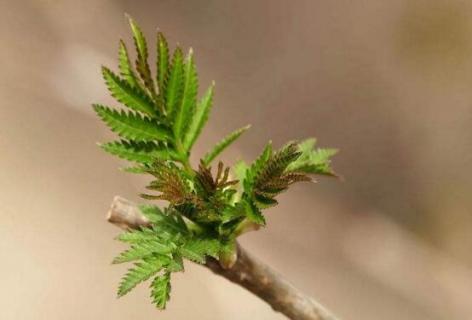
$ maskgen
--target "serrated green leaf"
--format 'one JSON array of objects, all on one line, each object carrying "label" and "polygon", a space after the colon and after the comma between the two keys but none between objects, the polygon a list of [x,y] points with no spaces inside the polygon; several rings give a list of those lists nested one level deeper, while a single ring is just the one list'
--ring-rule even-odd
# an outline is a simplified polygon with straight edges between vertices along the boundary
[{"label": "serrated green leaf", "polygon": [[162,220],[167,218],[164,212],[158,207],[154,205],[147,204],[143,204],[138,206],[142,214],[149,220],[154,224],[161,221]]},{"label": "serrated green leaf", "polygon": [[166,271],[163,275],[157,276],[154,279],[151,284],[151,295],[152,301],[156,306],[157,308],[161,309],[165,309],[166,304],[170,297],[171,288],[170,277],[170,273]]},{"label": "serrated green leaf", "polygon": [[160,231],[166,231],[173,235],[180,234],[184,234],[188,233],[188,231],[185,223],[180,215],[174,213],[173,211],[165,213],[156,206],[152,205],[140,205],[139,208],[145,217],[149,219],[153,224],[156,229]]},{"label": "serrated green leaf", "polygon": [[136,162],[145,164],[154,162],[157,159],[164,160],[168,160],[172,158],[170,151],[152,142],[128,141],[123,140],[119,141],[116,141],[103,144],[100,144],[100,147],[107,152],[111,154],[119,157],[123,159]]},{"label": "serrated green leaf", "polygon": [[129,269],[125,276],[121,280],[118,290],[118,298],[126,294],[134,288],[140,283],[148,279],[161,270],[168,261],[169,260],[163,261],[162,256],[154,256],[143,259],[142,261],[135,263],[134,268]]},{"label": "serrated green leaf", "polygon": [[258,168],[268,161],[271,156],[273,152],[272,146],[272,142],[270,140],[269,142],[265,147],[263,151],[258,160],[262,161],[261,162],[260,164],[256,162],[256,166],[254,167]]},{"label": "serrated green leaf", "polygon": [[223,223],[226,223],[234,220],[238,220],[238,218],[246,216],[245,211],[245,207],[239,202],[233,206],[229,206],[225,208],[221,214],[221,219]]},{"label": "serrated green leaf", "polygon": [[254,196],[255,203],[258,208],[263,209],[269,208],[274,206],[278,204],[277,200],[273,199],[274,198],[264,196],[256,193]]},{"label": "serrated green leaf", "polygon": [[298,147],[301,153],[300,157],[295,161],[291,163],[287,166],[287,172],[297,172],[315,174],[329,175],[333,176],[335,174],[331,167],[331,157],[335,155],[338,151],[337,149],[333,149],[327,148],[328,149],[319,148],[315,149],[316,139],[312,138],[299,143]]},{"label": "serrated green leaf", "polygon": [[191,118],[194,113],[194,109],[196,104],[196,97],[198,89],[198,82],[195,64],[194,62],[192,49],[191,48],[188,55],[184,65],[183,82],[182,96],[180,106],[176,112],[176,114],[173,128],[175,137],[182,139],[186,129],[188,127]]},{"label": "serrated green leaf", "polygon": [[169,62],[169,52],[167,40],[161,32],[157,32],[157,76],[156,80],[158,84],[159,90],[159,94],[161,95],[164,93],[165,89],[164,90],[165,80],[167,75]]},{"label": "serrated green leaf", "polygon": [[206,154],[202,160],[205,165],[206,165],[210,164],[212,160],[213,160],[223,151],[236,140],[246,131],[250,128],[250,125],[248,125],[244,127],[236,130],[229,134],[213,147],[213,149]]},{"label": "serrated green leaf", "polygon": [[330,166],[331,160],[330,158],[338,153],[338,149],[322,148],[318,148],[313,151],[310,158],[310,162],[304,166],[303,165],[300,169],[308,173],[334,175],[334,172]]},{"label": "serrated green leaf", "polygon": [[95,104],[93,107],[102,120],[110,127],[110,129],[122,137],[129,140],[144,141],[154,141],[158,140],[163,141],[168,141],[170,138],[169,132],[163,127],[152,120],[137,113],[121,111],[114,110],[104,106]]},{"label": "serrated green leaf", "polygon": [[156,116],[156,108],[152,100],[145,92],[141,90],[139,86],[135,87],[131,85],[127,82],[121,79],[109,69],[105,67],[102,67],[102,73],[107,86],[112,96],[118,101],[122,103],[126,106],[136,111],[138,111],[148,115],[152,117]]},{"label": "serrated green leaf", "polygon": [[273,198],[278,194],[288,189],[290,185],[296,182],[307,181],[312,181],[309,177],[300,172],[289,172],[286,170],[288,165],[294,162],[300,157],[301,153],[297,144],[292,142],[278,150],[274,153],[270,150],[263,153],[255,162],[248,171],[244,183],[244,197],[258,209],[265,209],[276,205],[279,203]]},{"label": "serrated green leaf", "polygon": [[271,156],[263,167],[255,176],[255,184],[266,184],[274,181],[274,179],[279,179],[283,175],[288,165],[294,162],[299,158],[301,154],[296,143],[290,143],[278,150]]},{"label": "serrated green leaf", "polygon": [[209,256],[217,258],[220,250],[221,245],[218,240],[214,239],[191,238],[180,248],[180,252],[183,257],[192,261],[202,264],[204,264],[206,260],[206,256]]},{"label": "serrated green leaf", "polygon": [[245,208],[247,218],[251,221],[257,224],[261,225],[265,225],[266,223],[265,219],[263,215],[257,206],[249,200],[242,201],[242,202]]},{"label": "serrated green leaf", "polygon": [[175,252],[172,254],[172,258],[171,260],[166,268],[167,271],[172,272],[180,272],[184,271],[184,265],[182,257],[179,253]]},{"label": "serrated green leaf", "polygon": [[[165,255],[171,253],[176,247],[170,243],[165,243],[161,242],[156,239],[149,240],[144,241],[131,246],[131,248],[122,252],[119,256],[115,257],[112,262],[114,264],[118,264],[142,259],[146,257],[152,256],[157,254],[160,255]],[[170,261],[168,256],[159,257],[163,261]]]},{"label": "serrated green leaf", "polygon": [[252,194],[252,190],[254,185],[255,179],[258,174],[263,168],[271,156],[272,154],[272,144],[270,141],[265,147],[262,153],[246,171],[246,175],[243,182],[244,190],[247,194]]},{"label": "serrated green leaf", "polygon": [[316,138],[308,138],[298,144],[299,149],[302,153],[302,155],[310,153],[314,148],[317,142]]},{"label": "serrated green leaf", "polygon": [[240,160],[233,166],[233,170],[235,174],[237,179],[242,182],[245,179],[247,171],[249,168],[249,167],[245,161],[241,160]]},{"label": "serrated green leaf", "polygon": [[174,52],[172,61],[171,65],[168,70],[168,74],[166,78],[164,95],[165,99],[165,103],[168,115],[174,116],[176,110],[181,100],[182,93],[183,87],[183,54],[181,49],[177,47]]},{"label": "serrated green leaf", "polygon": [[183,143],[186,151],[190,150],[201,132],[208,119],[209,113],[212,106],[214,91],[214,82],[210,87],[209,87],[204,95],[197,105],[195,112],[189,127],[185,135]]},{"label": "serrated green leaf", "polygon": [[118,235],[116,239],[123,242],[128,243],[134,244],[142,242],[144,242],[152,240],[156,237],[156,234],[153,229],[149,228],[143,228],[139,230],[134,230],[123,232],[119,235]]},{"label": "serrated green leaf", "polygon": [[138,56],[142,56],[145,59],[147,59],[148,55],[147,45],[146,40],[140,28],[134,20],[130,17],[128,17],[129,22],[133,35],[133,40],[134,40]]},{"label": "serrated green leaf", "polygon": [[120,75],[132,86],[138,88],[140,87],[139,81],[132,67],[129,57],[127,49],[125,43],[121,40],[120,39],[119,56],[119,65]]},{"label": "serrated green leaf", "polygon": [[119,169],[127,173],[138,174],[147,174],[147,170],[145,167],[139,166],[132,166],[128,167],[123,167]]},{"label": "serrated green leaf", "polygon": [[147,43],[145,38],[140,28],[135,21],[131,18],[129,18],[129,24],[130,24],[137,53],[136,68],[144,83],[146,87],[153,96],[155,96],[155,89],[148,62],[147,63],[148,56],[148,52]]}]

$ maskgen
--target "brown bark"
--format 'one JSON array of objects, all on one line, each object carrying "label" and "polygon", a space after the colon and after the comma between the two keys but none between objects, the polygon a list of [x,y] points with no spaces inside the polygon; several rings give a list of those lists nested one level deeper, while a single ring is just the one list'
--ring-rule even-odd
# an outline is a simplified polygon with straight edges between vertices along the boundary
[{"label": "brown bark", "polygon": [[[215,273],[245,288],[266,302],[276,311],[280,312],[289,318],[295,320],[337,320],[334,316],[322,306],[311,298],[301,292],[266,265],[261,262],[238,245],[237,252],[237,259],[234,265],[228,269],[223,268],[216,259],[209,258],[205,266]],[[125,199],[119,197],[115,197],[108,215],[108,221],[123,229],[135,229],[139,227],[148,225],[149,221],[142,215],[137,206]]]}]

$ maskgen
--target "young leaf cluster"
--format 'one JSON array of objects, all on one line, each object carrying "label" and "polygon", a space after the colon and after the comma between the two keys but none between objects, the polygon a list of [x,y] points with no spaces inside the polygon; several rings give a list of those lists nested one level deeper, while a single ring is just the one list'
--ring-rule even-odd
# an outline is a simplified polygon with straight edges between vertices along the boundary
[{"label": "young leaf cluster", "polygon": [[[239,138],[250,126],[245,126],[230,133],[202,157],[197,168],[192,167],[189,160],[192,148],[208,119],[213,102],[214,84],[210,85],[198,100],[198,78],[192,49],[184,56],[182,49],[177,46],[172,52],[163,33],[157,33],[155,76],[150,69],[148,44],[139,26],[130,18],[130,24],[137,56],[133,64],[124,41],[120,41],[118,73],[103,66],[102,75],[111,94],[122,106],[118,108],[97,104],[93,105],[97,114],[110,129],[118,135],[118,140],[100,144],[104,151],[134,163],[126,170],[133,173],[148,174],[153,178],[142,197],[151,200],[165,200],[169,205],[163,209],[149,205],[140,208],[151,223],[150,227],[123,233],[117,239],[128,244],[129,248],[114,259],[114,263],[130,262],[134,264],[124,276],[119,286],[118,295],[123,296],[140,283],[151,279],[151,300],[158,308],[164,309],[170,296],[172,272],[184,271],[183,259],[203,264],[208,257],[218,260],[223,267],[232,267],[235,255],[235,239],[245,232],[266,223],[262,210],[277,204],[276,196],[297,182],[311,181],[310,174],[335,175],[330,165],[330,159],[337,150],[315,148],[316,140],[310,139],[300,142],[292,142],[275,151],[269,142],[260,156],[250,165],[240,161],[233,168],[227,167],[220,161],[213,170],[211,164],[225,149]],[[236,175],[237,179],[232,178],[232,173]]]}]

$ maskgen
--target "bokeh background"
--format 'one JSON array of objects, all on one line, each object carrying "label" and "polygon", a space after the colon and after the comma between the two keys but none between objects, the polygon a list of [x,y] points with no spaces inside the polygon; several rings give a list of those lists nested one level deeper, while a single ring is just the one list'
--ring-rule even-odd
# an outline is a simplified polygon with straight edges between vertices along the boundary
[{"label": "bokeh background", "polygon": [[281,197],[281,205],[268,211],[268,228],[242,237],[243,245],[346,320],[367,319],[461,320],[472,319],[472,89],[472,1],[446,0],[373,0],[169,1],[92,0],[74,1],[43,0],[1,0],[0,146],[0,319],[47,319],[203,319],[207,320],[283,319],[257,298],[198,266],[188,263],[185,274],[175,276],[171,303],[165,312],[157,312],[149,302],[147,284],[119,301],[115,297],[116,285],[127,266],[110,266],[111,259],[123,248],[113,238],[119,231],[105,221],[105,214],[114,195],[120,195],[136,201],[145,181],[117,170],[122,163],[96,148],[95,141],[106,141],[112,137],[91,111],[92,102],[112,103],[100,78],[100,64],[116,67],[118,39],[131,40],[123,13],[132,14],[153,42],[156,27],[165,32],[171,43],[194,48],[202,87],[214,80],[217,84],[216,101],[211,120],[196,148],[194,161],[226,133],[249,122],[254,127],[223,157],[229,164],[240,158],[251,161],[270,138],[276,146],[293,139],[316,135],[320,144],[341,149],[333,164],[345,180],[321,179],[316,185],[298,185]]}]

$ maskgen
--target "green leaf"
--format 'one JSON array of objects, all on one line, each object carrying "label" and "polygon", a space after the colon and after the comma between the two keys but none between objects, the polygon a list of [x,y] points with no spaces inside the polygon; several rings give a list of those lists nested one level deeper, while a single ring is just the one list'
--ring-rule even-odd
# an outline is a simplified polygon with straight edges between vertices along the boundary
[{"label": "green leaf", "polygon": [[[157,254],[164,255],[170,253],[174,250],[175,246],[168,244],[162,243],[156,240],[149,240],[145,242],[141,242],[134,245],[129,249],[124,251],[118,256],[113,259],[112,264],[118,264],[138,260]],[[164,257],[159,257],[164,261],[170,258],[166,256],[162,256]]]},{"label": "green leaf", "polygon": [[130,17],[128,17],[129,22],[133,35],[133,39],[135,43],[137,54],[145,59],[147,59],[148,55],[147,45],[146,40],[140,28],[134,20]]},{"label": "green leaf", "polygon": [[141,112],[153,117],[156,115],[156,109],[154,104],[152,100],[146,93],[141,90],[139,86],[135,87],[131,85],[127,82],[121,79],[110,70],[106,67],[102,67],[102,73],[105,80],[107,86],[113,97],[118,101],[122,103],[133,110]]},{"label": "green leaf", "polygon": [[172,260],[170,261],[168,266],[166,266],[166,270],[170,272],[179,272],[184,271],[184,265],[182,257],[179,253],[175,252],[172,255]]},{"label": "green leaf", "polygon": [[130,62],[128,52],[125,43],[121,40],[120,39],[119,56],[119,68],[121,76],[132,86],[138,88],[140,88],[140,86],[138,78],[137,78],[133,69]]},{"label": "green leaf", "polygon": [[245,180],[247,171],[249,168],[249,167],[245,161],[241,160],[240,160],[233,166],[233,170],[235,174],[237,179],[241,182]]},{"label": "green leaf", "polygon": [[336,175],[331,166],[331,157],[335,155],[338,151],[337,149],[333,149],[327,148],[328,149],[319,148],[315,149],[316,139],[312,138],[299,143],[298,147],[301,154],[299,158],[295,161],[291,163],[287,166],[287,172],[298,172],[314,174],[318,174],[335,176]]},{"label": "green leaf", "polygon": [[168,261],[168,260],[163,261],[162,256],[154,256],[143,259],[141,262],[135,263],[135,267],[128,270],[127,274],[123,277],[120,283],[118,290],[118,298],[126,294],[134,288],[140,283],[148,279],[161,270]]},{"label": "green leaf", "polygon": [[246,215],[249,220],[257,224],[261,225],[265,225],[266,223],[265,219],[263,215],[257,206],[249,200],[244,200],[242,202],[246,210]]},{"label": "green leaf", "polygon": [[244,183],[244,197],[249,200],[259,209],[269,208],[278,204],[274,197],[280,193],[288,189],[288,187],[294,183],[304,181],[312,181],[309,177],[300,172],[290,172],[286,170],[289,164],[293,163],[300,157],[301,153],[297,144],[292,142],[288,144],[274,153],[270,152],[264,152],[262,156],[256,161],[246,175]]},{"label": "green leaf", "polygon": [[197,105],[195,112],[189,127],[185,135],[183,143],[186,151],[190,150],[201,132],[208,119],[209,113],[212,106],[214,91],[214,82],[213,82]]},{"label": "green leaf", "polygon": [[184,67],[183,82],[183,86],[182,97],[180,107],[177,111],[173,128],[175,136],[181,138],[189,124],[191,118],[194,112],[196,101],[196,97],[198,89],[198,82],[195,64],[194,62],[192,49],[191,48],[188,55]]},{"label": "green leaf", "polygon": [[230,222],[229,225],[224,225],[224,228],[228,228],[231,223],[234,223],[235,220],[240,220],[241,218],[246,216],[245,210],[246,210],[244,206],[239,202],[235,204],[237,205],[226,207],[221,214],[221,219],[223,224]]},{"label": "green leaf", "polygon": [[212,160],[213,160],[223,151],[236,140],[246,131],[250,128],[250,125],[248,125],[244,127],[236,130],[229,134],[213,147],[213,149],[206,154],[203,159],[203,163],[206,165],[210,164]]},{"label": "green leaf", "polygon": [[217,259],[221,246],[218,240],[214,239],[191,238],[180,248],[180,252],[183,257],[195,262],[202,264],[204,264],[206,260],[206,256],[211,256]]},{"label": "green leaf", "polygon": [[299,148],[303,155],[306,155],[310,153],[314,148],[317,142],[316,138],[308,138],[298,144]]},{"label": "green leaf", "polygon": [[262,153],[246,171],[246,176],[243,182],[244,189],[247,194],[252,194],[252,191],[254,184],[256,178],[259,173],[264,167],[272,154],[272,144],[270,141],[265,147]]},{"label": "green leaf", "polygon": [[180,101],[182,93],[183,87],[183,54],[181,49],[178,46],[174,52],[171,66],[168,70],[168,74],[166,78],[165,89],[165,102],[167,110],[168,115],[173,116]]},{"label": "green leaf", "polygon": [[151,284],[151,295],[152,301],[156,306],[157,308],[161,309],[165,309],[167,301],[170,299],[171,286],[170,279],[170,273],[166,271],[163,275],[155,277]]},{"label": "green leaf", "polygon": [[168,70],[169,58],[169,52],[167,40],[161,32],[157,32],[157,78],[156,80],[158,84],[159,90],[160,95],[164,93],[164,85]]},{"label": "green leaf", "polygon": [[139,230],[134,230],[123,232],[119,235],[118,234],[117,240],[127,243],[134,244],[139,244],[139,243],[148,241],[153,240],[156,236],[156,234],[153,229],[149,228],[143,228]]},{"label": "green leaf", "polygon": [[155,95],[155,90],[148,62],[147,63],[148,56],[148,52],[146,40],[140,28],[133,19],[129,17],[129,24],[130,24],[137,53],[136,68],[142,79],[146,87],[151,94]]},{"label": "green leaf", "polygon": [[147,204],[143,204],[138,206],[142,214],[154,224],[158,223],[162,220],[167,218],[166,214],[158,207],[154,205]]},{"label": "green leaf", "polygon": [[283,175],[286,170],[287,166],[295,161],[299,158],[301,154],[296,143],[290,143],[275,152],[268,160],[265,166],[260,171],[257,175],[256,180],[256,184],[266,183],[278,178]]},{"label": "green leaf", "polygon": [[141,166],[132,166],[128,167],[123,167],[119,169],[121,170],[128,173],[137,174],[147,174],[147,170],[145,167]]},{"label": "green leaf", "polygon": [[111,154],[119,157],[126,160],[133,161],[146,164],[154,162],[156,159],[167,160],[171,159],[171,152],[167,150],[153,142],[128,141],[122,140],[120,141],[116,141],[103,144],[100,144],[100,147],[107,152]]},{"label": "green leaf", "polygon": [[186,225],[181,216],[175,213],[175,211],[170,211],[170,209],[168,213],[165,213],[156,206],[152,205],[141,205],[139,207],[144,216],[150,220],[153,224],[155,228],[161,232],[164,231],[174,235],[177,234],[184,234],[188,233]]},{"label": "green leaf", "polygon": [[159,140],[164,141],[168,141],[170,137],[169,132],[163,127],[158,124],[154,121],[137,113],[127,112],[123,111],[119,112],[104,106],[95,104],[93,107],[102,120],[109,126],[111,130],[115,132],[122,137],[126,139],[140,141],[154,141]]},{"label": "green leaf", "polygon": [[277,205],[278,203],[278,201],[270,197],[259,194],[256,193],[254,196],[255,203],[258,208],[263,209],[269,208]]},{"label": "green leaf", "polygon": [[331,167],[331,162],[330,158],[335,155],[339,151],[336,149],[323,149],[319,148],[313,152],[311,157],[310,162],[298,167],[297,171],[300,171],[306,173],[326,175],[332,176],[336,176],[336,174]]}]

